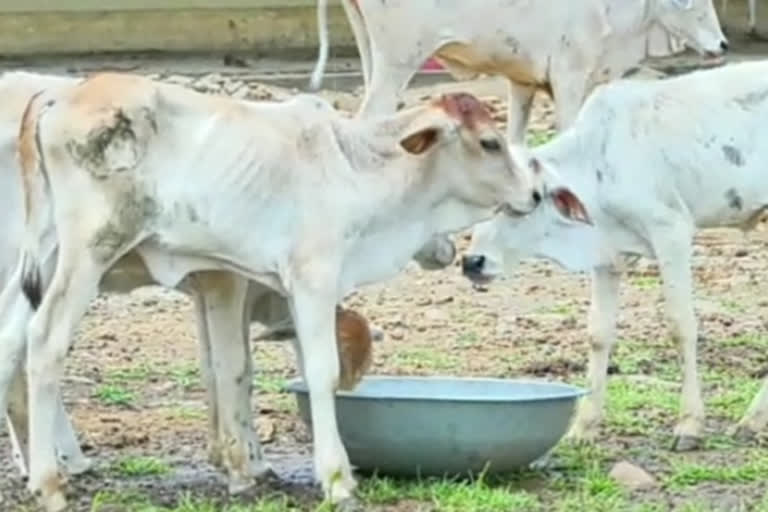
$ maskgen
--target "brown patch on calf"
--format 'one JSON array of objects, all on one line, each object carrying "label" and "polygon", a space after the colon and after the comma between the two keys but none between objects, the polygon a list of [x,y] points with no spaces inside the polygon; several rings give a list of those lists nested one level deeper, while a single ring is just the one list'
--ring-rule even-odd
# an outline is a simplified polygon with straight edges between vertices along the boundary
[{"label": "brown patch on calf", "polygon": [[40,96],[44,91],[39,91],[32,96],[25,107],[21,121],[17,144],[17,151],[18,161],[21,167],[22,179],[24,187],[25,211],[26,216],[29,217],[31,212],[33,199],[33,191],[38,189],[35,178],[40,170],[39,163],[40,158],[38,144],[37,121],[40,110],[39,100]]},{"label": "brown patch on calf", "polygon": [[352,310],[336,306],[336,333],[340,367],[339,383],[338,388],[342,390],[353,390],[371,366],[372,360],[372,337],[367,320],[360,314]]},{"label": "brown patch on calf", "polygon": [[484,125],[493,124],[493,120],[490,111],[484,103],[474,96],[468,93],[454,93],[443,95],[434,103],[441,108],[450,116],[460,121],[465,126],[470,129],[474,129],[479,125]]}]

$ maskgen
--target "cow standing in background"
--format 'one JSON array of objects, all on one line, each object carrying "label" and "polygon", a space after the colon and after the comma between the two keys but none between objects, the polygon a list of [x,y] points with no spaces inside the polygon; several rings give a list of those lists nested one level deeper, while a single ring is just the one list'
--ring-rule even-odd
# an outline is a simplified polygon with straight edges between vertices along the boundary
[{"label": "cow standing in background", "polygon": [[[509,81],[507,134],[510,141],[522,142],[536,90],[546,91],[555,101],[557,127],[562,130],[571,123],[585,99],[597,85],[619,77],[646,57],[649,43],[658,49],[663,30],[674,44],[675,37],[705,56],[718,57],[726,51],[728,44],[722,32],[712,0],[547,0],[499,2],[495,0],[478,0],[446,3],[438,0],[396,0],[385,2],[377,0],[341,0],[357,41],[366,91],[358,114],[372,115],[396,111],[400,95],[423,62],[432,55],[458,79],[470,79],[482,74],[505,76]],[[318,0],[320,55],[309,86],[316,89],[320,85],[328,55],[327,0]]]}]

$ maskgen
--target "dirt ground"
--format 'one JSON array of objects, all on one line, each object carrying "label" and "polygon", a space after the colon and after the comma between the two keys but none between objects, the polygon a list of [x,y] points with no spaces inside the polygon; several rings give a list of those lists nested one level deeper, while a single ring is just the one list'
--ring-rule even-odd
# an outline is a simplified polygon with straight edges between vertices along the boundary
[{"label": "dirt ground", "polygon": [[[612,359],[608,416],[596,448],[560,447],[540,468],[511,482],[496,482],[477,495],[399,483],[395,493],[386,492],[387,480],[363,482],[370,510],[410,511],[415,510],[768,510],[764,483],[768,477],[768,453],[760,440],[746,444],[731,441],[723,432],[742,414],[768,368],[764,274],[768,271],[768,236],[760,228],[746,237],[736,231],[716,230],[700,234],[695,253],[696,306],[700,321],[700,365],[708,407],[708,443],[702,451],[678,455],[669,449],[677,409],[680,377],[675,348],[666,335],[657,269],[644,259],[628,274],[622,286],[619,343]],[[206,408],[199,376],[194,318],[190,301],[181,293],[150,287],[125,295],[101,296],[90,308],[68,362],[65,395],[87,453],[98,462],[94,473],[71,479],[70,494],[74,510],[153,510],[150,505],[188,511],[224,509],[224,503],[283,503],[263,510],[311,510],[318,504],[318,491],[311,483],[309,433],[299,418],[293,397],[280,390],[281,383],[297,374],[289,343],[254,342],[256,426],[281,480],[262,484],[246,496],[227,498],[223,481],[206,460]],[[386,331],[385,339],[376,344],[373,374],[446,375],[507,377],[532,376],[583,384],[587,354],[586,317],[590,285],[586,275],[569,274],[545,261],[525,261],[516,273],[481,291],[473,289],[455,265],[441,272],[423,272],[412,266],[394,280],[357,291],[346,302]],[[254,81],[247,69],[238,71],[230,66],[212,75],[194,75],[175,68],[160,71],[140,66],[135,70],[206,91],[255,98],[285,98],[294,91]],[[0,509],[9,511],[34,510],[11,459],[7,434],[2,430],[0,440]],[[606,477],[613,463],[624,460],[645,468],[657,481],[650,490],[630,492]],[[503,88],[491,79],[467,84],[446,84],[451,88],[467,88],[496,103],[503,122]],[[531,129],[533,138],[552,130],[552,105],[541,96],[535,105]],[[343,109],[353,109],[357,96],[327,92]],[[411,101],[425,95],[424,89],[409,92]],[[463,248],[467,242],[465,233],[459,237]]]}]

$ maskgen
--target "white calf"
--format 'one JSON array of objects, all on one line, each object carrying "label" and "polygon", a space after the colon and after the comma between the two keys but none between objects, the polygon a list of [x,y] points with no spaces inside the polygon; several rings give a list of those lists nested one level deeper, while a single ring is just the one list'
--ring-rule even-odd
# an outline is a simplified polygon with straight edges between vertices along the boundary
[{"label": "white calf", "polygon": [[[243,344],[244,353],[248,353],[248,328],[251,320],[270,326],[281,325],[281,335],[294,337],[292,320],[286,299],[275,292],[254,282],[249,285],[249,292],[244,311],[230,310],[220,303],[219,293],[207,284],[223,281],[210,274],[192,274],[176,288],[193,296],[197,313],[203,375],[208,393],[210,429],[209,450],[212,462],[230,473],[230,490],[236,492],[249,486],[255,477],[268,470],[256,438],[250,428],[234,431],[219,422],[230,421],[220,412],[215,376],[212,367],[211,341],[220,338]],[[55,90],[73,86],[80,81],[73,78],[22,72],[8,72],[0,76],[0,95],[3,99],[0,115],[0,201],[4,206],[3,236],[0,240],[0,285],[5,286],[16,264],[24,232],[24,212],[22,186],[16,158],[19,127],[24,109],[33,95],[42,89]],[[0,331],[0,395],[0,410],[4,411],[6,400],[8,404],[7,422],[14,449],[14,458],[23,474],[27,474],[27,440],[28,436],[26,386],[20,363],[25,341],[24,328],[31,314],[17,288],[9,287],[3,299],[6,303],[23,302],[14,306],[19,314]],[[352,389],[370,365],[371,351],[371,337],[366,320],[351,310],[339,309],[337,313],[337,341],[339,348],[341,373],[339,386],[343,389]],[[129,253],[118,261],[101,280],[99,291],[107,293],[127,293],[139,287],[157,284],[137,254]],[[68,473],[77,474],[88,469],[91,463],[82,453],[75,433],[59,396],[57,403],[56,445],[60,462]],[[420,250],[414,257],[423,268],[442,268],[453,260],[455,251],[451,243],[439,237]],[[250,391],[243,389],[239,396],[244,402],[239,407],[250,407]],[[45,265],[51,267],[45,274],[52,274],[54,263],[52,259]],[[234,461],[248,462],[236,467]]]},{"label": "white calf", "polygon": [[[592,271],[592,296],[589,320],[591,338],[588,374],[592,393],[584,401],[570,433],[573,438],[594,438],[603,414],[607,368],[610,351],[615,341],[620,271],[626,257],[646,256],[658,261],[671,335],[679,344],[683,373],[680,420],[675,429],[675,447],[680,450],[696,448],[702,435],[704,410],[696,364],[697,325],[693,307],[691,257],[694,232],[702,228],[725,227],[751,229],[768,204],[768,145],[763,142],[768,116],[768,61],[730,65],[659,81],[623,80],[600,87],[588,100],[573,126],[550,142],[532,151],[534,163],[550,173],[549,180],[565,182],[581,199],[595,226],[574,221],[573,209],[556,196],[527,218],[515,220],[500,217],[476,226],[468,253],[462,259],[463,272],[470,278],[483,281],[495,277],[524,256],[546,257],[572,270]],[[741,433],[762,429],[768,421],[768,381],[738,426]]]},{"label": "white calf", "polygon": [[[433,235],[457,231],[489,217],[503,204],[516,215],[530,213],[542,199],[537,177],[515,166],[485,107],[471,95],[455,94],[403,112],[366,120],[345,118],[320,98],[303,94],[283,103],[258,103],[215,97],[129,75],[101,74],[65,91],[37,96],[23,121],[19,142],[24,181],[26,224],[23,264],[10,283],[21,288],[35,312],[27,331],[30,410],[30,491],[39,492],[49,511],[65,507],[54,451],[54,410],[58,380],[73,332],[108,269],[126,253],[137,252],[156,281],[174,287],[190,272],[214,271],[227,282],[216,286],[223,303],[241,305],[246,294],[245,277],[286,295],[295,322],[312,408],[315,473],[331,503],[350,501],[356,484],[338,432],[333,395],[340,372],[334,333],[334,305],[353,288],[394,275]],[[212,349],[213,368],[227,368],[231,375],[220,383],[235,396],[250,364],[241,347],[236,350]],[[55,228],[59,254],[49,287],[44,294],[40,283]]]}]

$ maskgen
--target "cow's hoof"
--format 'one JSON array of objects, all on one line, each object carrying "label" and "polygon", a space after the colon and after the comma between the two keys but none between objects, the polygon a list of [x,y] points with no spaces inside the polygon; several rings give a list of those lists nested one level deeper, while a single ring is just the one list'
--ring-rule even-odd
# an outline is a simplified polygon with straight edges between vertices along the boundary
[{"label": "cow's hoof", "polygon": [[73,476],[80,475],[87,473],[94,467],[94,463],[92,459],[84,456],[73,459],[61,459],[61,465],[68,474]]},{"label": "cow's hoof", "polygon": [[696,450],[700,448],[703,442],[702,438],[700,436],[684,435],[675,435],[672,445],[672,450],[678,452],[692,451]]},{"label": "cow's hoof", "polygon": [[41,503],[43,507],[46,512],[64,512],[67,508],[67,503],[65,497],[61,491],[56,491],[48,496],[41,498]]},{"label": "cow's hoof", "polygon": [[255,486],[256,482],[256,479],[252,477],[231,477],[228,481],[228,492],[231,496],[235,496],[246,492]]},{"label": "cow's hoof", "polygon": [[749,427],[745,425],[740,425],[740,424],[731,428],[727,435],[740,442],[747,443],[754,441],[757,436],[757,432]]}]

